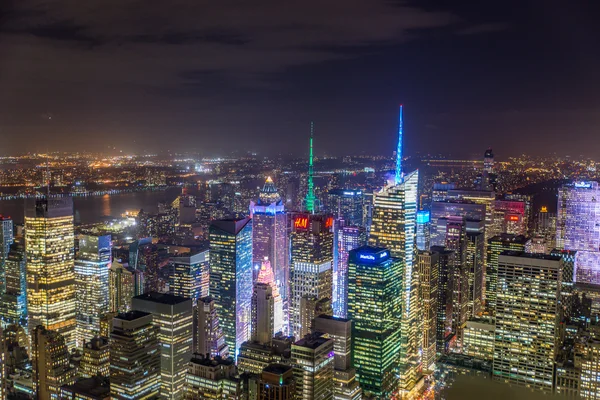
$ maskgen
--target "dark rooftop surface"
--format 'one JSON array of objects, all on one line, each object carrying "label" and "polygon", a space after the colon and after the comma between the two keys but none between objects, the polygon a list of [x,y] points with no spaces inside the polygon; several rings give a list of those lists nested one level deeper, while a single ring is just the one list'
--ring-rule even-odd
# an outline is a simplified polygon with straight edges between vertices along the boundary
[{"label": "dark rooftop surface", "polygon": [[116,318],[123,320],[130,321],[132,321],[146,316],[151,315],[151,314],[141,311],[135,310],[133,310],[126,313],[122,313],[117,315]]},{"label": "dark rooftop surface", "polygon": [[163,293],[155,292],[149,292],[141,295],[135,296],[134,299],[138,299],[143,300],[169,305],[173,305],[185,302],[191,300],[184,297]]}]

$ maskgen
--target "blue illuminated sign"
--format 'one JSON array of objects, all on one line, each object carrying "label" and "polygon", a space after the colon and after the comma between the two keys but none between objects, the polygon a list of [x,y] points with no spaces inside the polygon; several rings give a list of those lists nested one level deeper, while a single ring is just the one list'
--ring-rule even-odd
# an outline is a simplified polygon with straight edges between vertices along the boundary
[{"label": "blue illuminated sign", "polygon": [[389,254],[388,251],[386,251],[376,254],[358,254],[359,259],[363,260],[374,261],[378,259],[380,259],[387,258]]},{"label": "blue illuminated sign", "polygon": [[593,186],[592,185],[590,182],[586,182],[582,181],[583,182],[575,182],[574,185],[575,188],[584,188],[589,189]]},{"label": "blue illuminated sign", "polygon": [[418,211],[416,216],[416,220],[418,224],[425,224],[430,222],[430,212],[428,211]]}]

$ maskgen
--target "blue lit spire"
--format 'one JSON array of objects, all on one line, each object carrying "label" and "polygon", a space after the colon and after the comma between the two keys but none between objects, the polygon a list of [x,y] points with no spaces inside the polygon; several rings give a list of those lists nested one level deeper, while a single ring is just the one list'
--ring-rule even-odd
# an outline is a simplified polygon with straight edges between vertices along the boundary
[{"label": "blue lit spire", "polygon": [[396,153],[396,164],[395,181],[396,186],[401,183],[403,179],[402,161],[403,153],[403,107],[404,106],[400,105],[398,135],[399,135],[397,148]]}]

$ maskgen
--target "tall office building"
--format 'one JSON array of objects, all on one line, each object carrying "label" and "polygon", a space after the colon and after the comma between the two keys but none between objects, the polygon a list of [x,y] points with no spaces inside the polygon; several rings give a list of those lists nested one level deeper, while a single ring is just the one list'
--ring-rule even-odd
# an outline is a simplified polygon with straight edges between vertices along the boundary
[{"label": "tall office building", "polygon": [[60,386],[74,384],[76,377],[76,372],[74,368],[71,368],[69,360],[69,350],[63,336],[58,332],[49,330],[41,326],[36,326],[32,332],[32,362],[33,372],[32,377],[33,389],[36,394],[36,398],[40,400],[47,400],[60,398]]},{"label": "tall office building", "polygon": [[585,343],[583,351],[584,356],[581,362],[581,370],[579,394],[582,399],[591,399],[596,400],[600,399],[600,341],[596,338],[591,338]]},{"label": "tall office building", "polygon": [[388,186],[376,194],[374,200],[373,219],[369,241],[370,245],[389,249],[391,256],[399,259],[402,264],[401,280],[403,287],[401,292],[402,300],[401,312],[402,334],[401,332],[400,378],[402,390],[412,390],[418,378],[419,365],[418,346],[418,304],[417,289],[418,285],[417,276],[414,266],[416,255],[416,223],[418,170],[403,177],[402,182],[396,185]]},{"label": "tall office building", "polygon": [[452,335],[452,317],[453,313],[452,300],[452,274],[455,269],[456,259],[456,253],[441,246],[431,246],[431,253],[436,256],[431,261],[437,260],[437,265],[433,268],[437,269],[438,277],[437,303],[436,322],[436,353],[439,355],[449,352],[448,344],[448,340]]},{"label": "tall office building", "polygon": [[492,362],[494,355],[495,327],[495,321],[493,317],[486,316],[484,317],[472,318],[467,322],[464,334],[462,353],[470,357],[481,360]]},{"label": "tall office building", "polygon": [[462,339],[464,330],[469,314],[469,269],[466,262],[467,258],[467,242],[466,225],[463,217],[450,216],[447,224],[446,243],[446,249],[454,251],[455,255],[455,263],[449,278],[449,290],[451,294],[450,300],[452,309],[452,332],[456,337],[456,345],[460,348],[462,345]]},{"label": "tall office building", "polygon": [[326,214],[297,213],[291,216],[292,230],[290,238],[291,250],[291,269],[290,333],[296,337],[301,337],[310,331],[310,327],[301,324],[301,318],[304,313],[302,309],[302,303],[311,302],[316,303],[326,299],[331,302],[332,292],[333,234],[331,230],[333,223],[333,216]]},{"label": "tall office building", "polygon": [[510,251],[501,253],[498,261],[497,286],[503,290],[498,290],[496,301],[496,322],[493,367],[493,377],[499,380],[528,387],[548,393],[552,393],[554,381],[554,361],[556,356],[559,318],[558,304],[560,292],[562,261],[559,257]]},{"label": "tall office building", "polygon": [[425,210],[417,211],[416,222],[416,239],[417,249],[420,251],[425,251],[429,250],[430,244],[430,230],[431,222],[430,211]]},{"label": "tall office building", "polygon": [[419,299],[422,306],[421,348],[423,369],[431,371],[433,370],[436,357],[436,348],[438,305],[439,275],[439,253],[427,251],[423,251],[418,253],[419,291]]},{"label": "tall office building", "polygon": [[504,199],[505,200],[495,200],[494,205],[494,220],[495,226],[494,231],[500,233],[505,233],[519,235],[527,235],[528,229],[528,217],[526,213],[526,202],[524,201]]},{"label": "tall office building", "polygon": [[13,230],[13,222],[11,218],[0,214],[0,296],[5,293],[6,287],[6,268],[5,264],[10,251],[10,247],[14,241]]},{"label": "tall office building", "polygon": [[353,360],[359,382],[366,395],[370,395],[380,400],[388,399],[399,388],[396,375],[401,343],[401,332],[403,276],[403,265],[402,260],[390,257],[390,252],[385,249],[367,246],[350,251],[349,262],[348,317],[353,322],[354,356]]},{"label": "tall office building", "polygon": [[24,327],[27,326],[27,290],[25,250],[22,241],[16,241],[11,245],[10,250],[5,262],[6,290],[2,298],[0,309],[1,316],[3,324],[17,324]]},{"label": "tall office building", "polygon": [[113,313],[124,313],[131,310],[131,302],[135,292],[134,289],[134,277],[133,273],[123,266],[123,264],[113,261],[109,270],[109,286],[108,290],[109,298],[109,310]]},{"label": "tall office building", "polygon": [[265,284],[270,286],[273,299],[273,330],[270,336],[274,336],[277,332],[284,332],[284,322],[285,324],[283,303],[278,286],[276,283],[273,270],[269,261],[265,259],[261,264],[255,284]]},{"label": "tall office building", "polygon": [[[448,190],[448,200],[451,202],[463,202],[479,204],[484,206],[485,214],[485,233],[486,241],[500,232],[495,232],[494,227],[494,216],[495,196],[495,192],[491,190],[474,191],[466,190]],[[467,218],[465,219],[481,219],[479,218]]]},{"label": "tall office building", "polygon": [[489,315],[494,315],[495,311],[498,288],[497,280],[499,255],[505,251],[525,251],[527,240],[523,235],[517,235],[504,234],[495,236],[488,241],[487,254],[486,285],[486,306],[485,308]]},{"label": "tall office building", "polygon": [[466,235],[467,239],[466,260],[466,266],[468,273],[469,296],[468,299],[469,317],[481,315],[484,310],[485,275],[484,277],[486,258],[485,227],[483,221],[466,221]]},{"label": "tall office building", "polygon": [[354,249],[366,245],[366,231],[363,227],[357,226],[344,226],[336,229],[335,241],[337,254],[334,261],[333,282],[333,311],[334,315],[341,318],[345,318],[347,313],[348,285],[348,262],[349,252]]},{"label": "tall office building", "polygon": [[274,302],[272,288],[268,283],[255,283],[252,299],[252,315],[251,336],[251,340],[263,344],[269,345],[274,333]]},{"label": "tall office building", "polygon": [[362,391],[356,379],[356,371],[352,365],[352,321],[346,319],[328,316],[317,316],[314,321],[314,331],[323,333],[323,336],[333,339],[334,363],[333,382],[334,380],[334,400],[360,400],[362,397]]},{"label": "tall office building", "polygon": [[292,366],[280,364],[271,364],[263,369],[258,384],[258,400],[296,400],[296,385]]},{"label": "tall office building", "polygon": [[578,182],[560,187],[558,195],[558,209],[556,243],[558,249],[577,251],[576,270],[575,282],[600,284],[600,200],[600,187],[598,182],[591,182]]},{"label": "tall office building", "polygon": [[220,323],[229,349],[236,356],[242,343],[248,340],[250,336],[252,285],[252,221],[249,217],[241,220],[226,220],[214,221],[210,227],[210,295],[214,300]]},{"label": "tall office building", "polygon": [[418,171],[405,174],[402,167],[403,147],[403,109],[400,105],[398,137],[398,144],[396,152],[396,170],[393,184],[389,184],[380,191],[374,194],[374,203],[369,242],[370,245],[388,249],[393,257],[400,259],[402,266],[401,282],[403,286],[401,293],[401,336],[399,364],[399,371],[400,390],[404,392],[412,390],[419,378],[420,367],[418,349],[418,278],[414,265],[416,261],[416,217],[418,206],[418,186],[419,178]]},{"label": "tall office building", "polygon": [[148,313],[134,310],[126,313],[119,314],[114,320],[110,340],[110,382],[111,398],[119,400],[130,400],[155,399],[159,397],[161,385],[161,350],[158,337],[159,328],[152,323],[152,315]]},{"label": "tall office building", "polygon": [[76,305],[76,346],[80,348],[94,337],[100,335],[100,317],[109,311],[109,272],[111,261],[111,235],[98,236],[84,235],[79,240],[79,249],[75,261]]},{"label": "tall office building", "polygon": [[152,315],[152,323],[159,328],[158,336],[161,354],[161,383],[160,388],[161,398],[175,400],[183,398],[184,394],[183,388],[188,363],[193,353],[193,316],[191,299],[187,298],[154,292],[150,292],[133,298],[132,305],[134,310],[143,311]]},{"label": "tall office building", "polygon": [[242,382],[237,376],[236,366],[232,358],[223,359],[219,357],[214,358],[210,358],[202,354],[194,354],[188,365],[188,371],[186,375],[185,392],[185,400],[192,400],[218,399],[229,400],[236,400],[242,398]]},{"label": "tall office building", "polygon": [[333,372],[334,360],[334,340],[324,337],[319,333],[315,333],[307,336],[293,344],[291,349],[292,357],[292,364],[294,367],[294,374],[296,381],[296,400],[333,400],[334,388]]},{"label": "tall office building", "polygon": [[253,221],[252,232],[253,236],[252,240],[253,252],[253,264],[259,268],[266,256],[270,262],[274,272],[276,282],[283,300],[287,300],[289,276],[289,260],[287,234],[287,216],[285,211],[285,207],[272,179],[268,177],[259,195],[259,201],[250,203],[250,214]]},{"label": "tall office building", "polygon": [[79,376],[86,378],[90,378],[96,376],[108,377],[110,374],[110,347],[108,338],[102,337],[95,337],[83,346],[83,351],[81,360],[79,366]]},{"label": "tall office building", "polygon": [[333,214],[335,220],[343,220],[346,226],[363,226],[363,213],[364,209],[363,202],[363,193],[361,190],[351,189],[333,189],[328,192],[327,201],[327,211]]},{"label": "tall office building", "polygon": [[199,299],[208,296],[210,271],[209,267],[210,257],[208,249],[193,254],[176,257],[171,258],[169,264],[169,290],[171,294],[192,299],[194,306]]},{"label": "tall office building", "polygon": [[432,203],[431,218],[431,233],[430,242],[431,246],[444,246],[446,239],[446,226],[450,216],[462,217],[467,221],[485,221],[486,215],[486,206],[483,204],[478,204],[474,202],[463,200],[454,200],[452,201],[435,201]]},{"label": "tall office building", "polygon": [[72,197],[56,199],[32,199],[27,201],[24,220],[25,234],[27,293],[27,304],[30,330],[39,325],[62,334],[69,349],[75,347],[76,319],[76,298],[75,289],[73,212]]},{"label": "tall office building", "polygon": [[219,319],[217,313],[214,300],[210,297],[204,297],[198,301],[196,309],[197,315],[196,344],[196,348],[195,352],[201,354],[209,354],[211,358],[220,357],[224,359],[229,356],[229,348],[225,342],[225,338],[219,323]]}]

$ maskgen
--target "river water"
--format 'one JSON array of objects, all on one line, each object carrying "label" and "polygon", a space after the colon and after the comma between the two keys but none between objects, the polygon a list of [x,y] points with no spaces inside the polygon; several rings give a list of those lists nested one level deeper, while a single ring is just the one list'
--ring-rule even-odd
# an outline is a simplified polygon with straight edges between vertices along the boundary
[{"label": "river water", "polygon": [[[85,224],[99,222],[108,217],[118,217],[127,210],[136,210],[143,209],[149,212],[156,212],[158,207],[158,203],[162,201],[173,201],[181,192],[181,188],[171,188],[161,191],[144,191],[120,194],[99,196],[77,197],[73,197],[74,207],[77,222]],[[11,217],[15,223],[22,224],[23,222],[25,200],[19,199],[15,200],[0,200],[0,214]]]}]

